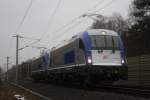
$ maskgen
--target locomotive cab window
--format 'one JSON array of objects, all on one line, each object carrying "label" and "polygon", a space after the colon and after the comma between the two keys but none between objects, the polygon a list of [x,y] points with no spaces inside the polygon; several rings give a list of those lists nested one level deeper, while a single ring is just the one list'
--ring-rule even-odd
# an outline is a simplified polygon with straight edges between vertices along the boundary
[{"label": "locomotive cab window", "polygon": [[103,35],[90,35],[90,41],[92,49],[100,49],[104,50],[102,49],[109,50],[118,50],[119,48],[119,37],[117,36]]},{"label": "locomotive cab window", "polygon": [[83,50],[84,50],[84,46],[82,40],[80,38],[79,43],[79,48]]}]

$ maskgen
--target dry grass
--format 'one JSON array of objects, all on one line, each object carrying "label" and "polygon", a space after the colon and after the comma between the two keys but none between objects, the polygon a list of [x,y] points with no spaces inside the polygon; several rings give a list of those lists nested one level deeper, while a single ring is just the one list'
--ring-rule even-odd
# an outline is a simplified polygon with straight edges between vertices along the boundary
[{"label": "dry grass", "polygon": [[36,96],[35,96],[28,92],[24,90],[19,88],[6,83],[2,83],[4,84],[0,84],[0,100],[16,100],[14,97],[15,94],[23,95],[26,99],[27,100],[42,100],[42,99]]},{"label": "dry grass", "polygon": [[11,87],[6,84],[1,84],[0,87],[0,100],[15,100],[13,97],[13,92],[15,95],[15,91],[13,91],[12,87]]}]

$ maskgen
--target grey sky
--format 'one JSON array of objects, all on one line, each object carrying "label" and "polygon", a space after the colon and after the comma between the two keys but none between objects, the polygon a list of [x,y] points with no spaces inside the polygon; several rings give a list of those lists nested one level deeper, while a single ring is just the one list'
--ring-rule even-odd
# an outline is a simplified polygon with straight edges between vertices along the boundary
[{"label": "grey sky", "polygon": [[[61,0],[61,2],[57,11],[53,17],[50,16],[53,12],[59,0],[33,0],[33,3],[31,8],[21,28],[19,29],[18,33],[21,35],[28,37],[41,38],[41,37],[45,38],[39,43],[35,45],[38,46],[44,46],[49,48],[59,43],[63,40],[68,38],[77,33],[86,29],[90,26],[93,21],[89,18],[79,18],[75,21],[74,21],[72,25],[69,26],[65,28],[67,29],[69,27],[70,30],[66,31],[65,29],[61,31],[54,34],[51,33],[54,32],[67,23],[71,20],[83,14],[89,9],[93,7],[96,3],[101,2],[96,8],[88,12],[91,13],[98,10],[98,13],[104,15],[110,16],[112,13],[117,12],[121,13],[121,15],[125,18],[127,18],[129,8],[129,4],[130,4],[132,0],[113,0],[112,4],[102,10],[99,10],[102,8],[112,0]],[[3,66],[6,61],[6,56],[10,56],[10,63],[13,64],[15,63],[15,38],[11,37],[15,34],[15,31],[21,21],[26,9],[30,2],[30,0],[0,0],[0,53],[0,65]],[[27,49],[20,51],[19,59],[20,57],[19,62],[39,56],[40,52],[41,51],[33,48],[25,48]],[[24,44],[32,42],[31,40],[29,41],[30,40],[21,39],[20,42],[20,47],[24,46]]]}]

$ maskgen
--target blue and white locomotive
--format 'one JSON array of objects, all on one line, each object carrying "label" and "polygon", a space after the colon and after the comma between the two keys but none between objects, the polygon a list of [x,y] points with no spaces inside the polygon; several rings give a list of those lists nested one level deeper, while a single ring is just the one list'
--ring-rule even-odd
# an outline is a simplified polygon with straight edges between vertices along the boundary
[{"label": "blue and white locomotive", "polygon": [[[49,63],[48,67],[46,66],[42,66],[47,68],[42,68],[34,65],[32,65],[36,67],[32,72],[33,78],[37,80],[53,80],[57,81],[64,80],[74,81],[87,82],[94,82],[107,80],[110,81],[115,81],[117,80],[126,78],[127,74],[127,70],[125,54],[124,47],[121,39],[119,35],[115,32],[110,30],[102,29],[92,29],[84,32],[78,34],[78,35],[74,36],[69,40],[56,47],[52,48],[49,54],[49,59],[47,59]],[[43,63],[42,57],[41,56],[41,60],[35,61],[35,63]]]}]

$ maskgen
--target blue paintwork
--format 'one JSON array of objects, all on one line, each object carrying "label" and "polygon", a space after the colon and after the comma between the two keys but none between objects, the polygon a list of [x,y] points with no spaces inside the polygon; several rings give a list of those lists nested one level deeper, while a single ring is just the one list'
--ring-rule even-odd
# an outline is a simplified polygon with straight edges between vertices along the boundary
[{"label": "blue paintwork", "polygon": [[[81,37],[80,37],[83,42],[85,49],[84,54],[85,52],[85,55],[86,59],[89,55],[91,58],[91,46],[89,38],[88,32],[83,32],[85,33],[82,33]],[[119,44],[118,42],[119,45],[121,57],[123,59],[125,59],[125,53],[123,43],[120,37],[119,38]]]},{"label": "blue paintwork", "polygon": [[67,64],[74,63],[75,59],[75,53],[72,49],[72,51],[70,51],[64,54],[64,64]]},{"label": "blue paintwork", "polygon": [[49,65],[49,53],[47,52],[43,52],[42,57],[41,55],[42,63],[42,68],[43,70],[47,70]]},{"label": "blue paintwork", "polygon": [[91,58],[91,46],[89,38],[88,32],[86,32],[82,33],[82,36],[80,37],[83,43],[85,50],[84,52],[85,54],[86,59],[89,55]]},{"label": "blue paintwork", "polygon": [[121,57],[123,59],[125,59],[125,53],[123,43],[120,37],[119,38],[119,45]]}]

